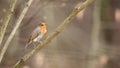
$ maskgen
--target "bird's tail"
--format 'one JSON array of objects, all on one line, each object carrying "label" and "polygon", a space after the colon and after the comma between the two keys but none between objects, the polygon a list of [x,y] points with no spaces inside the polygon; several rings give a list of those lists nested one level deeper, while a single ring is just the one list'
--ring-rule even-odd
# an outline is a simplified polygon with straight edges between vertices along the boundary
[{"label": "bird's tail", "polygon": [[27,49],[27,47],[33,42],[31,41],[27,43],[26,42],[25,49]]}]

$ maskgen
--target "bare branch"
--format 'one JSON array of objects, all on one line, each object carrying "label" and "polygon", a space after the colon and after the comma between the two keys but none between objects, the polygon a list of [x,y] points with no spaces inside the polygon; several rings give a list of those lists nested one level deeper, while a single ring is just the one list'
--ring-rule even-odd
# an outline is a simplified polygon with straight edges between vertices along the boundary
[{"label": "bare branch", "polygon": [[16,22],[16,24],[13,29],[10,35],[3,48],[0,54],[0,62],[1,62],[4,55],[8,47],[14,36],[16,31],[18,28],[21,22],[27,11],[33,0],[28,0],[25,4],[25,6],[19,17]]},{"label": "bare branch", "polygon": [[14,11],[15,5],[17,0],[12,0],[12,2],[6,16],[2,25],[0,32],[0,47],[1,45],[1,44],[3,40],[4,35],[7,27],[10,19]]},{"label": "bare branch", "polygon": [[[101,12],[100,14],[101,8],[101,0],[97,0],[97,2],[96,0],[94,4],[96,5],[94,5],[93,18],[93,26],[92,30],[91,39],[92,44],[90,49],[89,50],[88,58],[92,58],[95,57],[97,58],[92,59],[92,61],[90,60],[86,61],[89,62],[87,64],[87,68],[97,68],[98,64],[97,61],[98,63],[98,56],[99,57],[101,52],[99,52],[102,46],[101,44],[100,46],[100,37],[99,39],[100,35],[100,31],[101,25],[100,16]],[[96,57],[96,56],[97,56],[97,57]]]},{"label": "bare branch", "polygon": [[27,60],[33,55],[38,52],[41,48],[47,44],[54,38],[64,29],[67,24],[69,24],[72,19],[74,19],[74,18],[78,13],[84,9],[90,4],[94,1],[92,0],[88,0],[86,1],[78,7],[74,9],[72,13],[63,21],[61,25],[57,27],[55,31],[50,34],[45,40],[34,49],[23,57],[15,64],[13,68],[19,68],[23,65],[21,64],[25,64],[23,63]]}]

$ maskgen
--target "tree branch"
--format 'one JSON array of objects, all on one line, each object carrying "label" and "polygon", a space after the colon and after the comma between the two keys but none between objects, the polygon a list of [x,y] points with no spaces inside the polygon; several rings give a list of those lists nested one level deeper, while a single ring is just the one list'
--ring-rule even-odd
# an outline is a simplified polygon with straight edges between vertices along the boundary
[{"label": "tree branch", "polygon": [[41,48],[47,44],[61,32],[67,24],[69,24],[72,19],[81,11],[87,7],[87,6],[93,2],[93,0],[88,0],[86,1],[82,4],[80,4],[82,5],[74,9],[72,13],[63,21],[61,25],[57,27],[55,31],[50,34],[45,40],[34,49],[30,52],[28,53],[24,56],[15,64],[13,68],[19,68],[23,65],[26,60],[27,60],[33,55],[38,52]]},{"label": "tree branch", "polygon": [[1,62],[4,55],[8,47],[14,36],[16,31],[18,28],[21,22],[27,11],[33,0],[28,0],[25,4],[25,6],[19,17],[16,22],[16,24],[13,29],[10,35],[3,48],[0,54],[0,62]]},{"label": "tree branch", "polygon": [[10,19],[14,11],[15,5],[17,0],[12,0],[12,2],[6,16],[2,25],[0,32],[0,47],[1,45],[1,44],[3,40],[4,35],[7,27]]},{"label": "tree branch", "polygon": [[97,0],[97,2],[96,0],[94,4],[93,17],[93,25],[91,37],[91,42],[92,44],[89,50],[88,54],[88,58],[93,58],[93,57],[95,58],[91,60],[93,61],[89,60],[87,62],[87,67],[85,68],[97,68],[98,66],[98,58],[102,52],[100,52],[100,51],[102,47],[102,45],[100,43],[100,37],[99,39],[100,35],[101,23],[101,19],[100,21],[101,17],[100,19],[101,9],[101,0]]}]

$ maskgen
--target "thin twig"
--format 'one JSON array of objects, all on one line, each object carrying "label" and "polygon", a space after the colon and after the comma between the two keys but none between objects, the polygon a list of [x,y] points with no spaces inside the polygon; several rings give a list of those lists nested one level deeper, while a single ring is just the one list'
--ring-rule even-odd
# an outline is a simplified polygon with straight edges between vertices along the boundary
[{"label": "thin twig", "polygon": [[92,0],[88,0],[86,1],[79,6],[79,7],[74,9],[72,13],[63,21],[61,25],[57,27],[55,31],[50,34],[45,40],[34,49],[30,52],[28,53],[24,56],[15,64],[13,68],[19,68],[23,65],[26,60],[27,60],[33,55],[38,52],[41,48],[47,44],[61,32],[65,27],[69,22],[70,24],[70,22],[78,13],[84,9],[90,4],[94,1]]},{"label": "thin twig", "polygon": [[6,16],[3,22],[0,32],[0,46],[1,48],[1,44],[3,40],[6,29],[8,25],[10,19],[14,11],[14,10],[17,0],[13,0],[10,2],[12,2]]},{"label": "thin twig", "polygon": [[8,47],[14,36],[16,31],[18,28],[21,22],[27,11],[33,0],[28,0],[25,4],[25,6],[19,17],[16,22],[16,24],[12,31],[10,35],[3,48],[0,54],[0,62],[1,62],[4,55]]}]

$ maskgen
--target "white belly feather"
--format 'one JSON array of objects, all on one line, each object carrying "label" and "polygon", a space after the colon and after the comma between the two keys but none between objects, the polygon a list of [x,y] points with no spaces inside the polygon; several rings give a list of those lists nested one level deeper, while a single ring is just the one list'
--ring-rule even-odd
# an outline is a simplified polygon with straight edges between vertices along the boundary
[{"label": "white belly feather", "polygon": [[40,35],[33,40],[35,42],[40,42],[41,38],[42,40],[42,35]]}]

